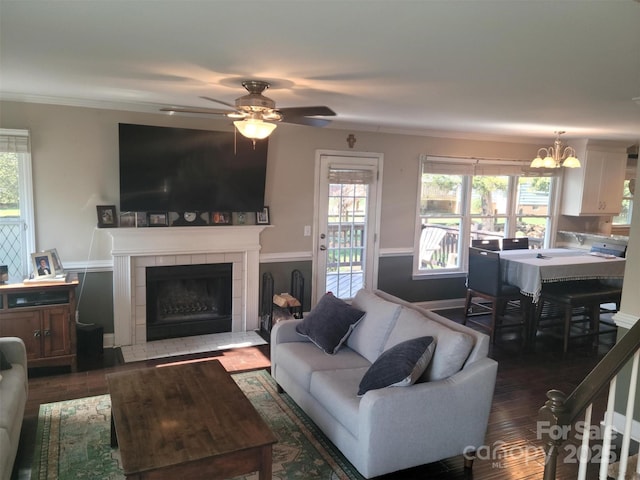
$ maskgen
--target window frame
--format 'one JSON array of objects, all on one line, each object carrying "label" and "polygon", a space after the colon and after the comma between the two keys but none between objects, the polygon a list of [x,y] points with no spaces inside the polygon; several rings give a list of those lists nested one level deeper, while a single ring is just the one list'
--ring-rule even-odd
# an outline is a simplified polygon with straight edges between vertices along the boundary
[{"label": "window frame", "polygon": [[16,153],[18,160],[18,172],[20,207],[20,215],[18,219],[23,224],[24,234],[22,238],[24,255],[20,260],[22,267],[21,278],[11,280],[21,280],[29,275],[31,264],[31,253],[36,252],[35,231],[35,211],[33,189],[32,158],[30,140],[31,138],[29,130],[0,128],[0,139],[15,138],[26,142],[26,151],[22,148],[17,150],[10,145],[5,147],[5,142],[0,142],[0,151],[10,153]]},{"label": "window frame", "polygon": [[[470,245],[471,229],[471,222],[478,214],[471,214],[473,179],[474,175],[508,176],[507,195],[507,211],[494,217],[505,219],[505,236],[515,236],[518,217],[547,218],[543,246],[549,246],[550,240],[556,229],[558,213],[558,177],[561,172],[540,171],[540,175],[533,175],[538,172],[527,171],[528,162],[513,160],[508,160],[429,156],[420,155],[418,165],[418,174],[412,271],[412,279],[458,277],[466,274],[468,267],[468,260],[464,254],[456,266],[433,269],[420,268],[420,238],[424,218],[449,218],[449,216],[436,215],[430,216],[421,214],[422,177],[425,162],[442,163],[442,170],[435,174],[463,176],[460,214],[456,215],[452,214],[450,217],[460,218],[460,232],[458,242],[458,252],[465,252]],[[523,176],[539,177],[551,177],[547,214],[543,215],[528,214],[519,216],[517,210],[518,179]]]}]

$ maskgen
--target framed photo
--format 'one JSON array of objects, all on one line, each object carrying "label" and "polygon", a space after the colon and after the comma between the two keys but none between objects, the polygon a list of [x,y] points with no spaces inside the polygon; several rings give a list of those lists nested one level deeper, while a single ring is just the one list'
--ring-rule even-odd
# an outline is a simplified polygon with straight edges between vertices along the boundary
[{"label": "framed photo", "polygon": [[168,226],[168,216],[167,212],[148,212],[148,225],[151,227],[157,227]]},{"label": "framed photo", "polygon": [[259,224],[270,224],[269,206],[265,206],[262,211],[256,212],[256,223]]},{"label": "framed photo", "polygon": [[148,227],[149,225],[149,221],[147,212],[136,212],[135,215],[136,227],[141,228]]},{"label": "framed photo", "polygon": [[136,213],[134,212],[121,212],[120,215],[120,227],[130,228],[136,226]]},{"label": "framed photo", "polygon": [[34,278],[42,279],[45,278],[51,278],[55,277],[54,263],[51,252],[47,250],[47,252],[32,253],[31,255],[32,259]]},{"label": "framed photo", "polygon": [[231,223],[231,213],[229,212],[212,212],[211,217],[211,224],[216,225],[230,225]]},{"label": "framed photo", "polygon": [[51,254],[53,265],[52,263],[53,269],[54,269],[56,274],[61,274],[64,270],[62,263],[58,254],[57,249],[55,249],[55,248],[44,252],[46,253],[50,253]]},{"label": "framed photo", "polygon": [[117,227],[117,222],[116,209],[115,205],[97,205],[98,228],[102,228]]}]

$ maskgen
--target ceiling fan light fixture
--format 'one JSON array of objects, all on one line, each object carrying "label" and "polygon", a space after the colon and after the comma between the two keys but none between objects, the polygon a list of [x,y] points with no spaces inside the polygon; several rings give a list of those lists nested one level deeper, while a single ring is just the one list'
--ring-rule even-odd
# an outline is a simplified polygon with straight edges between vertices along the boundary
[{"label": "ceiling fan light fixture", "polygon": [[267,138],[275,129],[278,125],[271,123],[265,122],[260,119],[255,119],[252,118],[239,121],[233,121],[234,125],[241,134],[246,137],[254,140]]}]

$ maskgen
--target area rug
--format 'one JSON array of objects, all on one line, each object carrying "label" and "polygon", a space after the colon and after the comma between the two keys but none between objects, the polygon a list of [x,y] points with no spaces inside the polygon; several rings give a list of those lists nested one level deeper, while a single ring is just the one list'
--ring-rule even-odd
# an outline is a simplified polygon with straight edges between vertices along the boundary
[{"label": "area rug", "polygon": [[[119,461],[119,450],[110,448],[110,395],[103,395],[41,405],[39,415],[31,480],[38,480],[123,480],[124,476]],[[316,479],[339,480],[364,480],[355,469],[286,394],[277,393],[275,383],[268,372],[262,370],[231,375],[279,439],[273,450],[273,480],[307,480]],[[259,475],[255,474],[237,477],[236,480],[255,480]]]}]

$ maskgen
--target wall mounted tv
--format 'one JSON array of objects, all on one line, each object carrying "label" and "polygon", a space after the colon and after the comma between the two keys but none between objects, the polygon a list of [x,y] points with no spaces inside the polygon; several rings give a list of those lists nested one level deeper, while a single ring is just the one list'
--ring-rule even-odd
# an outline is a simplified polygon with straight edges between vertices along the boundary
[{"label": "wall mounted tv", "polygon": [[252,141],[233,132],[225,132],[126,124],[120,123],[119,128],[120,211],[230,211],[241,212],[262,210],[264,201],[268,140],[257,141],[254,148]]}]

